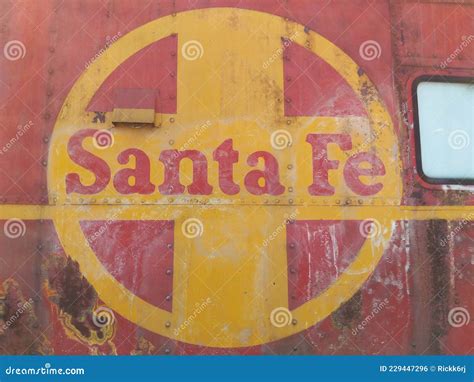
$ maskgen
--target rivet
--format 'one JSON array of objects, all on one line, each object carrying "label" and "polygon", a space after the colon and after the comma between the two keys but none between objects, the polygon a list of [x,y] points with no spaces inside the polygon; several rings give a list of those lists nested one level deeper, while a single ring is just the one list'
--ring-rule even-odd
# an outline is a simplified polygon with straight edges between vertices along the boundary
[{"label": "rivet", "polygon": [[175,122],[175,119],[174,118],[170,118],[170,122],[173,123]]},{"label": "rivet", "polygon": [[50,90],[48,90],[46,94],[47,94],[48,97],[51,97],[53,94],[54,93]]},{"label": "rivet", "polygon": [[295,319],[293,319],[292,322],[293,325],[296,325],[297,324],[297,320]]},{"label": "rivet", "polygon": [[294,220],[289,220],[289,224],[294,224]]},{"label": "rivet", "polygon": [[53,47],[49,47],[49,51],[52,53],[56,52],[55,51],[55,48]]},{"label": "rivet", "polygon": [[289,199],[289,204],[293,204],[294,203],[293,199]]},{"label": "rivet", "polygon": [[297,271],[293,268],[290,268],[290,273],[295,274],[296,272]]},{"label": "rivet", "polygon": [[40,250],[42,250],[43,246],[41,243],[37,245],[37,249]]},{"label": "rivet", "polygon": [[174,56],[172,57],[176,56],[176,52],[172,51],[170,54],[172,55],[170,56]]},{"label": "rivet", "polygon": [[175,77],[175,73],[173,72],[171,72],[169,73],[171,77]]},{"label": "rivet", "polygon": [[49,120],[51,116],[50,113],[46,113],[43,115],[43,119],[48,120]]},{"label": "rivet", "polygon": [[44,143],[48,143],[49,141],[49,137],[44,137],[43,140]]},{"label": "rivet", "polygon": [[291,103],[291,99],[289,98],[285,98],[285,102],[287,103]]},{"label": "rivet", "polygon": [[47,166],[47,162],[48,161],[44,160],[41,162],[43,166]]},{"label": "rivet", "polygon": [[175,99],[175,96],[173,95],[169,95],[169,99]]},{"label": "rivet", "polygon": [[170,301],[171,299],[171,295],[167,295],[165,298],[166,301]]},{"label": "rivet", "polygon": [[48,74],[50,74],[50,75],[54,73],[54,71],[51,67],[49,70],[48,68]]},{"label": "rivet", "polygon": [[295,295],[291,295],[291,299],[294,299],[292,300],[296,299],[296,296]]},{"label": "rivet", "polygon": [[296,347],[294,347],[293,350],[295,352],[299,349]]},{"label": "rivet", "polygon": [[171,326],[171,322],[169,321],[168,320],[165,324],[165,327],[169,328]]},{"label": "rivet", "polygon": [[167,245],[168,250],[169,249],[173,248],[173,244],[169,243]]},{"label": "rivet", "polygon": [[166,271],[166,275],[171,275],[172,274],[172,270],[171,269],[167,269]]},{"label": "rivet", "polygon": [[166,348],[165,350],[165,354],[169,354],[171,352],[170,349]]},{"label": "rivet", "polygon": [[288,190],[289,192],[293,192],[293,187],[289,187]]},{"label": "rivet", "polygon": [[290,170],[294,167],[292,166],[294,165],[290,164],[286,167]]},{"label": "rivet", "polygon": [[291,120],[288,120],[286,121],[287,125],[291,125]]},{"label": "rivet", "polygon": [[286,79],[287,81],[291,81],[293,79],[289,76],[287,76]]},{"label": "rivet", "polygon": [[117,204],[120,204],[121,202],[120,198],[119,200],[118,198],[116,201]]},{"label": "rivet", "polygon": [[295,248],[295,243],[290,243],[289,246],[291,248]]}]

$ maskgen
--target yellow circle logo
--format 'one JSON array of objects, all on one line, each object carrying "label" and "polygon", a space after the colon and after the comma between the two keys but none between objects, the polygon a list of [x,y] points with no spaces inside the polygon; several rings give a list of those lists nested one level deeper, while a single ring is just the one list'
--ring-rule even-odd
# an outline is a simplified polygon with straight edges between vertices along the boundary
[{"label": "yellow circle logo", "polygon": [[[244,347],[270,342],[304,330],[327,317],[357,291],[372,273],[391,237],[391,220],[377,204],[382,200],[399,204],[401,192],[400,167],[395,134],[391,119],[375,87],[354,61],[330,41],[300,25],[269,14],[242,9],[212,8],[185,12],[161,18],[140,27],[119,39],[94,61],[77,81],[67,97],[55,125],[49,154],[48,185],[52,203],[58,205],[53,215],[54,223],[65,252],[79,263],[82,272],[108,307],[134,323],[158,334],[184,342],[215,347]],[[80,224],[85,221],[173,221],[172,311],[167,311],[138,296],[117,280],[97,257],[90,240],[86,239]],[[172,115],[127,112],[137,120],[151,118],[154,126],[137,129],[112,124],[112,113],[106,113],[104,124],[93,124],[87,105],[110,74],[123,62],[147,46],[171,35],[177,35],[177,113]],[[304,221],[360,221],[358,234],[365,239],[358,254],[328,287],[297,307],[289,308],[287,220]],[[324,61],[345,80],[366,109],[367,117],[286,117],[282,49],[289,43],[303,47]]]}]

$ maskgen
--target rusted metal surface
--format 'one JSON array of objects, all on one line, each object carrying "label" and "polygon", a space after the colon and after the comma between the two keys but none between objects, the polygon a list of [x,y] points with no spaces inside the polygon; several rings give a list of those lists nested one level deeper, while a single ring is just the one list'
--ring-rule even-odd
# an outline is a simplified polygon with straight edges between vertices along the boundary
[{"label": "rusted metal surface", "polygon": [[[473,354],[474,343],[470,318],[462,326],[451,323],[453,314],[474,312],[472,296],[474,245],[474,186],[429,185],[416,171],[412,84],[420,75],[474,76],[474,41],[447,63],[448,59],[474,31],[474,2],[470,1],[257,1],[152,1],[143,5],[133,1],[0,1],[0,41],[3,46],[14,40],[19,51],[0,56],[0,224],[4,228],[0,238],[0,354]],[[186,11],[221,10],[224,19],[197,12],[196,24],[186,26],[186,38],[202,39],[225,32],[234,37],[261,16],[260,40],[229,40],[226,61],[210,46],[203,51],[226,65],[209,67],[221,81],[211,82],[209,92],[200,91],[199,78],[205,71],[183,68],[183,42],[175,31],[135,52],[145,23],[170,17],[171,30]],[[65,177],[74,173],[83,157],[82,143],[100,130],[111,131],[117,148],[145,150],[139,177],[151,179],[129,193],[131,185],[115,176],[129,161],[124,154],[98,151],[107,164],[92,166],[101,180],[113,169],[106,189],[89,194],[79,191],[77,183],[66,193]],[[330,130],[333,117],[341,135],[347,132],[356,147],[341,151],[337,178],[332,176],[311,191],[311,161],[318,163],[317,143],[299,136],[321,132],[312,124],[316,117],[329,118],[317,128]],[[244,181],[253,166],[250,152],[268,149],[258,146],[268,120],[291,134],[298,152],[279,156],[276,166],[269,166],[272,179],[282,177],[259,194],[262,184]],[[188,178],[182,193],[172,168],[177,156],[161,157],[172,150],[202,150],[196,162],[201,167],[215,161],[192,189]],[[273,54],[266,57],[262,69],[281,65],[279,76],[253,76],[238,53],[247,54],[246,45],[263,50],[280,24],[286,30]],[[381,195],[359,185],[349,158],[360,153],[372,159],[371,181],[387,173]],[[354,63],[355,72],[338,70],[314,52],[321,36],[335,46],[334,61]],[[204,220],[204,239],[192,242],[182,233],[182,218]],[[62,126],[75,108],[71,100],[85,105],[77,132]],[[215,162],[236,157],[248,169],[229,176],[229,169],[220,172]],[[268,313],[285,306],[291,317],[283,329],[271,321]],[[183,121],[182,92],[198,92],[188,116],[197,117]],[[380,239],[360,229],[368,218],[380,222]],[[373,131],[366,119],[384,119],[387,114],[390,131]],[[258,125],[254,109],[260,101],[268,119]],[[241,259],[240,252],[261,238],[266,240]],[[157,173],[157,163],[169,169],[169,184]],[[233,146],[228,146],[213,127],[224,129]],[[296,163],[302,150],[309,155],[302,170]],[[364,83],[357,95],[347,78]],[[380,98],[383,112],[366,107]],[[300,311],[321,300],[311,314]],[[352,268],[360,256],[367,260],[360,268]],[[366,142],[354,134],[376,134]],[[282,258],[269,249],[278,244]],[[381,154],[381,166],[369,155]],[[100,85],[90,94],[88,82]],[[337,282],[345,275],[351,278],[340,286]],[[354,276],[361,268],[368,278]],[[127,133],[134,122],[142,127]],[[264,12],[247,16],[244,10]],[[128,51],[125,60],[117,51]],[[249,83],[264,88],[257,92]]]}]

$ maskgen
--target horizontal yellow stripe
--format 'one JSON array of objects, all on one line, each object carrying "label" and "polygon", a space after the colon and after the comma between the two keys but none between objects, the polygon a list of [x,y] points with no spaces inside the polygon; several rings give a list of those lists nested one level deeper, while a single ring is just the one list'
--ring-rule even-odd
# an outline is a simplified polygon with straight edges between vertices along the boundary
[{"label": "horizontal yellow stripe", "polygon": [[[253,205],[243,206],[235,207],[235,209],[257,208],[274,209],[281,209],[290,211],[297,211],[297,220],[309,219],[316,220],[358,220],[372,218],[379,218],[385,220],[430,220],[434,219],[455,220],[474,220],[474,206],[349,206],[345,207],[335,206],[283,206]],[[94,216],[98,219],[103,218],[125,219],[136,220],[173,219],[174,214],[196,208],[215,209],[224,208],[220,205],[207,205],[203,206],[189,205],[150,205],[86,205],[82,206],[76,205],[2,205],[0,209],[0,219],[18,218],[25,220],[52,219],[62,216],[80,219]]]}]

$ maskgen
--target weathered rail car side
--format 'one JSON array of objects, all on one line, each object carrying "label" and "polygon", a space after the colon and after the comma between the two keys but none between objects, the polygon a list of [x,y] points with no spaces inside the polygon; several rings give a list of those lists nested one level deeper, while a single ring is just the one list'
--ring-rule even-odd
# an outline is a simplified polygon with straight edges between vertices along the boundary
[{"label": "weathered rail car side", "polygon": [[[472,334],[474,241],[474,161],[464,177],[431,177],[421,156],[430,142],[422,137],[425,123],[419,84],[461,84],[468,95],[474,79],[474,1],[303,0],[262,1],[188,0],[138,2],[134,1],[0,1],[0,189],[0,354],[472,354],[474,341]],[[452,159],[474,150],[474,118],[458,116],[440,134],[452,143]]]}]

